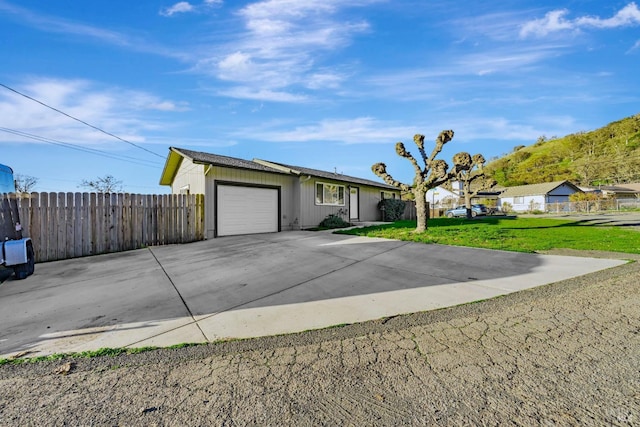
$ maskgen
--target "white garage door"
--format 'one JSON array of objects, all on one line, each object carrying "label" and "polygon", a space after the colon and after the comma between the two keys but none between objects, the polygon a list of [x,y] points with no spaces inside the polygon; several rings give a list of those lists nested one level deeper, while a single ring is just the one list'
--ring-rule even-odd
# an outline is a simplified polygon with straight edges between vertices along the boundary
[{"label": "white garage door", "polygon": [[217,190],[218,201],[217,206],[217,218],[218,236],[225,236],[243,234],[278,232],[278,189],[249,187],[226,185],[218,185]]}]

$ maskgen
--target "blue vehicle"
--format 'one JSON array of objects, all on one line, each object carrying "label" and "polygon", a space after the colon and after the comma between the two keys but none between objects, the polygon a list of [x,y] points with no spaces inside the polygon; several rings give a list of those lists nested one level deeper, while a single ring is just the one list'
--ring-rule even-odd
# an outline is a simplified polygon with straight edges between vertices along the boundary
[{"label": "blue vehicle", "polygon": [[[33,273],[35,269],[35,259],[32,239],[22,236],[22,227],[20,221],[17,205],[13,196],[9,196],[0,198],[0,267],[4,267],[13,270],[14,274],[17,279],[24,279]],[[5,165],[0,164],[0,195],[4,193],[16,193],[16,188],[12,169]]]},{"label": "blue vehicle", "polygon": [[15,183],[13,175],[13,172],[11,168],[5,165],[0,164],[0,193],[10,193],[16,191]]},{"label": "blue vehicle", "polygon": [[[466,217],[467,213],[467,210],[465,206],[459,206],[452,209],[447,210],[444,215],[449,218],[458,217]],[[485,205],[481,204],[473,204],[471,208],[471,216],[474,217],[481,215],[488,215],[489,211]]]}]

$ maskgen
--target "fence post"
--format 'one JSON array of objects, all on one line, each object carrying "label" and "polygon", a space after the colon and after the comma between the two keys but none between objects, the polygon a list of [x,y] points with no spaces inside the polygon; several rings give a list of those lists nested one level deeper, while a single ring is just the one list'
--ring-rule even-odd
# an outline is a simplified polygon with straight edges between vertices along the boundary
[{"label": "fence post", "polygon": [[32,239],[34,248],[36,262],[44,261],[42,232],[41,223],[40,194],[36,192],[30,194],[28,202],[29,210],[29,215],[27,216],[29,219],[29,236]]},{"label": "fence post", "polygon": [[58,240],[58,204],[57,193],[53,192],[49,192],[49,223],[47,228],[48,232],[49,239],[48,258],[50,260],[57,260]]}]

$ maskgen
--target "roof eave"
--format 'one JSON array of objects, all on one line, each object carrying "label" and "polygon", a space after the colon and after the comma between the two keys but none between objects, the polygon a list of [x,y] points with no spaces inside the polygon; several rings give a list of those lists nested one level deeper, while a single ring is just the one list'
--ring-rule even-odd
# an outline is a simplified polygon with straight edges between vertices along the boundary
[{"label": "roof eave", "polygon": [[278,170],[288,174],[293,174],[299,176],[301,175],[301,172],[297,170],[290,168],[286,167],[282,165],[265,160],[254,158],[252,161],[263,166],[264,166]]},{"label": "roof eave", "polygon": [[185,156],[184,154],[177,151],[173,146],[169,148],[170,151],[164,166],[161,176],[159,184],[162,185],[166,185],[170,186],[172,183],[183,159]]}]

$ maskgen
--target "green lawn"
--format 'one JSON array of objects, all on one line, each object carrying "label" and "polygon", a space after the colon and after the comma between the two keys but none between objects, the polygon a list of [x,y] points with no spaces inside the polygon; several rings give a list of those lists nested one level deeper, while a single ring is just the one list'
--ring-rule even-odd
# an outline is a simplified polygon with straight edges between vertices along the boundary
[{"label": "green lawn", "polygon": [[508,218],[489,217],[471,220],[456,218],[452,219],[444,218],[429,219],[427,232],[415,234],[416,221],[400,221],[392,224],[341,231],[337,233],[388,238],[410,241],[526,252],[531,252],[555,249],[597,250],[640,254],[640,232],[619,227],[591,225],[581,221],[562,220],[538,218]]}]

